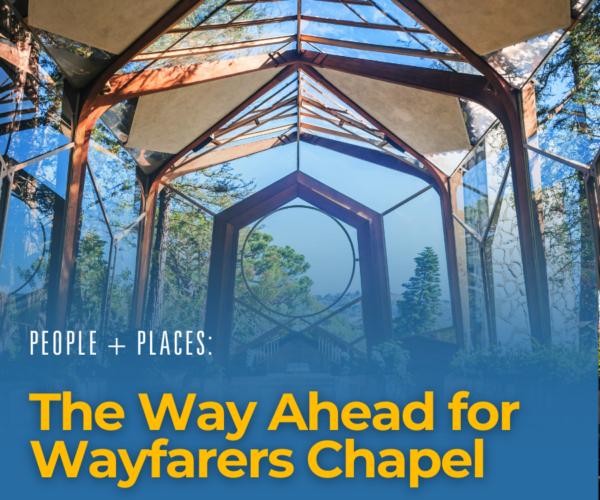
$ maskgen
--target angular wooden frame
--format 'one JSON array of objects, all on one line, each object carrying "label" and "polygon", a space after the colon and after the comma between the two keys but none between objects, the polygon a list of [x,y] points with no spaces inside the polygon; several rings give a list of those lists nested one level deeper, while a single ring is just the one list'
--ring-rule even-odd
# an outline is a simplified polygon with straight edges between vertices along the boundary
[{"label": "angular wooden frame", "polygon": [[363,302],[363,322],[368,352],[374,346],[392,338],[392,314],[383,226],[383,217],[379,214],[301,172],[297,171],[287,176],[214,217],[206,311],[205,336],[208,340],[208,348],[218,365],[227,366],[229,359],[230,341],[233,324],[235,280],[238,256],[239,230],[298,197],[355,228],[357,232]]}]

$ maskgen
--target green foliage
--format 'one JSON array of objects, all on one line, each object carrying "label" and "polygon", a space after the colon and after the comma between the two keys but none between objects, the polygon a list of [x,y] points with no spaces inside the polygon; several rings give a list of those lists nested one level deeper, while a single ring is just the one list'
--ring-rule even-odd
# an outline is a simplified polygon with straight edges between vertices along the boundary
[{"label": "green foliage", "polygon": [[451,370],[454,375],[471,378],[513,382],[549,382],[557,384],[574,384],[590,379],[595,372],[597,360],[596,349],[586,349],[571,345],[557,345],[543,346],[532,340],[532,346],[507,348],[502,346],[491,346],[485,349],[466,349],[458,352],[451,363]]},{"label": "green foliage", "polygon": [[76,270],[72,309],[76,313],[70,317],[75,323],[72,329],[91,330],[99,327],[101,314],[101,309],[107,275],[108,263],[105,259],[104,250],[106,243],[96,231],[90,231],[81,238],[77,258]]},{"label": "green foliage", "polygon": [[410,360],[410,352],[403,348],[402,342],[397,340],[393,340],[377,345],[372,349],[371,358],[371,370],[376,374],[390,376],[396,381],[402,384],[407,385],[411,383],[411,376],[407,371],[407,367]]},{"label": "green foliage", "polygon": [[414,259],[416,264],[415,275],[409,279],[409,283],[402,284],[406,290],[402,295],[403,299],[396,302],[400,314],[396,321],[396,331],[400,336],[404,336],[428,331],[434,327],[437,321],[437,317],[441,315],[440,310],[440,299],[441,295],[439,265],[439,260],[437,255],[431,247],[427,247]]}]

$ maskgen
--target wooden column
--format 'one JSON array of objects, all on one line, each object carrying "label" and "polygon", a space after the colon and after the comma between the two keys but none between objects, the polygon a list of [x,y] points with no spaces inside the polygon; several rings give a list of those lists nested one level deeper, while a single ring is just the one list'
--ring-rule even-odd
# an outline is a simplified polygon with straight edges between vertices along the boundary
[{"label": "wooden column", "polygon": [[[551,327],[548,283],[546,261],[540,214],[540,207],[535,198],[531,180],[530,166],[527,151],[523,145],[527,138],[527,134],[523,118],[524,102],[521,94],[509,93],[505,104],[508,121],[504,123],[510,149],[511,169],[521,248],[523,269],[528,305],[531,335],[543,344],[551,343]],[[530,115],[532,110],[528,109],[526,113]],[[533,103],[529,100],[529,107]]]},{"label": "wooden column", "polygon": [[144,185],[145,211],[145,217],[140,223],[137,249],[136,266],[130,325],[133,328],[141,328],[143,324],[145,302],[150,268],[156,213],[156,206],[159,192],[162,186],[156,182],[150,186],[148,182]]},{"label": "wooden column", "polygon": [[222,366],[226,366],[229,361],[229,345],[233,326],[234,306],[234,295],[238,248],[239,230],[217,214],[213,222],[213,229],[206,309],[205,332],[207,339],[208,351],[212,353],[215,362]]},{"label": "wooden column", "polygon": [[9,173],[1,180],[0,190],[1,188],[0,197],[0,264],[2,261],[2,253],[4,242],[10,202],[14,173]]},{"label": "wooden column", "polygon": [[305,69],[306,73],[333,94],[339,99],[357,112],[385,135],[395,146],[407,151],[420,161],[429,171],[431,175],[431,182],[440,196],[444,228],[444,236],[446,247],[446,253],[450,284],[452,292],[451,297],[453,316],[455,321],[457,341],[459,346],[464,346],[464,335],[461,304],[461,297],[459,291],[459,282],[457,260],[456,256],[454,228],[452,221],[452,206],[447,187],[448,178],[426,158],[401,140],[393,133],[372,117],[359,106],[329,82],[318,72],[308,65]]},{"label": "wooden column", "polygon": [[81,208],[85,179],[89,142],[92,130],[97,120],[107,108],[105,107],[92,109],[84,105],[78,121],[73,125],[75,146],[71,149],[66,194],[63,224],[62,250],[59,258],[60,264],[60,271],[55,290],[52,294],[55,299],[54,306],[49,309],[54,311],[54,317],[50,318],[48,329],[64,330],[67,325],[67,321],[71,299],[79,241],[81,220]]},{"label": "wooden column", "polygon": [[[525,124],[521,113],[524,108],[520,105],[521,93],[513,90],[483,58],[476,54],[434,16],[418,0],[392,0],[413,13],[416,18],[447,44],[462,56],[488,80],[489,84],[485,89],[489,95],[497,96],[502,106],[487,106],[501,121],[506,131],[510,150],[512,175],[519,229],[519,233],[531,331],[532,335],[542,343],[550,341],[550,319],[548,289],[546,274],[546,265],[540,230],[532,195],[528,159],[523,143],[526,137]],[[531,116],[529,110],[526,115]]]},{"label": "wooden column", "polygon": [[[436,190],[440,196],[441,207],[448,274],[451,293],[451,302],[453,319],[456,330],[456,337],[458,348],[463,348],[467,342],[464,324],[468,321],[468,315],[464,315],[463,301],[466,300],[468,314],[468,293],[465,298],[461,292],[461,281],[464,282],[467,278],[466,274],[461,276],[461,269],[459,266],[459,257],[457,249],[457,244],[454,219],[452,214],[454,208],[451,195],[449,191],[450,187],[450,178],[444,188],[440,188],[436,186]],[[464,271],[466,273],[466,265]]]}]

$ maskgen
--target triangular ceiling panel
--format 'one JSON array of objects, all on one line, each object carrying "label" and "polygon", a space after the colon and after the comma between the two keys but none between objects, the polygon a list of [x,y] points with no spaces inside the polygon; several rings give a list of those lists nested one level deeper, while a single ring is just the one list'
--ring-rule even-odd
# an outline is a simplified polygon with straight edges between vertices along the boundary
[{"label": "triangular ceiling panel", "polygon": [[430,0],[420,0],[425,7],[453,33],[479,55],[484,55],[557,30],[567,28],[571,23],[571,0],[506,0],[502,1],[492,0]]},{"label": "triangular ceiling panel", "polygon": [[178,0],[68,0],[29,0],[29,22],[31,26],[51,32],[66,38],[117,54],[121,53],[137,39],[176,4]]},{"label": "triangular ceiling panel", "polygon": [[471,146],[459,100],[457,98],[420,90],[326,69],[317,70],[334,86],[398,137],[423,155],[469,149]]},{"label": "triangular ceiling panel", "polygon": [[128,148],[145,149],[176,154],[186,147],[212,126],[224,117],[276,76],[278,69],[269,69],[174,90],[143,96],[139,99],[127,144]]}]

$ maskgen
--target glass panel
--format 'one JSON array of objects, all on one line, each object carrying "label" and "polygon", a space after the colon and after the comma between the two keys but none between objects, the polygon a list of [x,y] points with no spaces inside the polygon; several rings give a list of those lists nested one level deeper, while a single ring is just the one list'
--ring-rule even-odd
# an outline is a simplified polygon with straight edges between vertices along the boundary
[{"label": "glass panel", "polygon": [[173,185],[195,199],[202,205],[217,213],[242,200],[293,172],[297,170],[297,143],[277,147],[249,156],[234,160],[187,175],[174,181]]},{"label": "glass panel", "polygon": [[[303,372],[330,372],[329,362],[340,365],[342,353],[353,349],[360,355],[365,346],[349,347],[345,342],[352,343],[363,336],[360,282],[358,264],[350,284],[349,279],[352,275],[352,254],[348,236],[357,250],[356,231],[344,224],[349,236],[329,216],[311,209],[311,205],[297,199],[284,206],[289,207],[268,216],[250,236],[250,226],[240,232],[239,252],[248,237],[248,245],[244,252],[244,267],[248,285],[243,282],[240,264],[237,271],[236,296],[242,303],[237,302],[234,312],[234,324],[232,345],[235,365],[241,368],[246,360],[245,369],[259,369],[259,365],[268,359],[268,367],[262,369],[267,371],[284,372],[299,370]],[[239,342],[247,342],[269,332],[262,343],[246,350]],[[351,303],[346,309],[316,326],[315,322]],[[299,319],[289,318],[284,315],[312,315]],[[345,295],[340,295],[347,285],[349,289]],[[316,350],[321,354],[310,354]]]},{"label": "glass panel", "polygon": [[518,225],[512,181],[513,176],[509,175],[496,211],[494,215],[489,235],[486,240],[486,267],[488,283],[489,296],[493,298],[491,308],[495,317],[495,337],[492,342],[498,345],[515,345],[527,348],[531,347],[531,340],[528,313],[527,299],[525,287]]},{"label": "glass panel", "polygon": [[174,57],[159,59],[154,62],[152,60],[146,61],[138,61],[129,63],[119,70],[117,74],[137,72],[147,69],[157,69],[171,67],[177,67],[208,62],[238,58],[271,53],[281,50],[285,45],[285,50],[295,50],[297,42],[293,41],[292,43],[280,43],[268,45],[264,45],[248,48],[215,52],[207,54],[197,54],[188,56]]},{"label": "glass panel", "polygon": [[111,236],[101,210],[99,201],[94,190],[92,180],[86,170],[86,173],[81,212],[81,228],[75,272],[73,292],[69,321],[70,329],[86,331],[99,329],[102,315],[101,311],[106,291],[111,253]]},{"label": "glass panel", "polygon": [[229,0],[207,0],[185,18],[176,25],[176,29],[190,29],[201,24],[212,13],[216,11]]},{"label": "glass panel", "polygon": [[598,148],[598,133],[600,113],[597,98],[600,88],[597,55],[597,27],[600,14],[600,4],[597,4],[565,40],[539,72],[535,75],[538,124],[537,136],[530,138],[531,144],[568,159],[589,163],[595,155]]},{"label": "glass panel", "polygon": [[[368,51],[360,49],[352,49],[343,47],[329,46],[318,43],[313,44],[324,53],[361,59],[365,59],[404,65],[429,68],[450,70],[439,61],[433,59],[395,54],[373,51]],[[473,68],[467,63],[455,63],[451,66],[458,71],[471,74],[475,72]],[[451,61],[443,61],[447,63],[451,63]]]},{"label": "glass panel", "polygon": [[[281,321],[286,315],[297,316],[311,315],[307,320],[312,322],[319,312],[336,306],[335,302],[348,286],[350,292],[360,291],[358,270],[354,268],[353,255],[358,259],[358,249],[355,229],[337,222],[327,215],[302,202],[294,201],[285,208],[268,216],[250,236],[244,251],[243,246],[249,231],[241,232],[239,246],[244,264],[246,283],[242,279],[241,267],[238,273],[237,296],[246,303]],[[308,206],[302,208],[295,205]]]},{"label": "glass panel", "polygon": [[57,243],[60,236],[60,227],[54,224],[55,214],[62,214],[64,209],[64,200],[43,183],[27,172],[20,171],[15,174],[9,208],[0,271],[0,301],[2,306],[0,316],[1,325],[9,330],[1,337],[1,351],[10,349],[13,353],[19,349],[25,349],[25,345],[19,345],[19,339],[15,332],[46,327],[47,299],[51,263],[56,266],[50,251],[54,251],[53,241]]},{"label": "glass panel", "polygon": [[34,164],[24,168],[23,170],[51,189],[54,192],[64,199],[66,195],[66,188],[70,151],[68,150],[52,156]]},{"label": "glass panel", "polygon": [[150,276],[146,323],[156,329],[175,330],[181,329],[184,324],[188,329],[203,330],[206,310],[206,297],[212,233],[212,216],[173,193],[163,190],[160,195],[160,201],[157,211],[157,228],[152,255],[152,266]]},{"label": "glass panel", "polygon": [[77,42],[61,36],[38,29],[34,29],[35,34],[38,36],[51,56],[55,59],[72,83],[77,87],[83,87],[99,74],[102,69],[107,66],[111,59],[115,57],[115,54]]},{"label": "glass panel", "polygon": [[[443,329],[452,329],[453,321],[450,292],[448,279],[444,236],[439,197],[435,190],[431,189],[395,210],[384,216],[384,226],[392,307],[396,336],[401,337]],[[444,340],[456,342],[455,336],[447,335]]]},{"label": "glass panel", "polygon": [[529,158],[535,199],[543,218],[542,227],[550,300],[553,343],[566,343],[577,346],[581,339],[580,335],[589,331],[587,327],[597,314],[597,268],[595,262],[594,247],[583,175],[571,168],[530,151]]},{"label": "glass panel", "polygon": [[108,129],[99,122],[92,132],[92,139],[88,153],[88,160],[96,181],[111,226],[116,235],[122,231],[140,215],[141,190],[136,177],[135,164],[128,153],[115,139]]},{"label": "glass panel", "polygon": [[232,43],[237,43],[245,41],[256,40],[296,34],[296,21],[290,21],[288,22],[267,24],[256,26],[250,26],[195,32],[186,37],[173,46],[172,50],[179,50],[189,48],[204,47]]},{"label": "glass panel", "polygon": [[428,186],[426,182],[416,177],[343,154],[317,146],[300,143],[300,162],[301,170],[312,177],[360,203],[376,211],[381,213],[420,190]]},{"label": "glass panel", "polygon": [[494,128],[487,133],[484,140],[479,143],[461,171],[455,173],[461,180],[456,193],[457,206],[455,208],[457,214],[464,213],[463,221],[478,232],[482,236],[489,221],[500,187],[503,178],[509,163],[510,157],[506,135],[502,126],[498,123]]},{"label": "glass panel", "polygon": [[[420,43],[420,39],[416,39],[403,32],[399,32],[347,26],[341,26],[333,24],[303,21],[303,25],[302,34],[316,36],[331,39],[394,47],[408,48],[427,51],[423,44],[432,48],[431,40],[424,40]],[[440,43],[436,43],[435,51],[451,52],[447,47]]]},{"label": "glass panel", "polygon": [[[356,22],[361,22],[361,19],[341,2],[337,3],[333,2],[327,2],[316,0],[302,0],[302,14],[304,15]],[[303,33],[305,27],[312,23],[303,20],[302,25]],[[373,7],[372,11],[377,11]],[[382,21],[376,21],[382,24]],[[363,14],[363,10],[359,13]],[[380,16],[385,19],[385,16]],[[354,9],[354,5],[351,7]]]},{"label": "glass panel", "polygon": [[118,246],[113,251],[113,258],[110,269],[110,313],[108,323],[111,333],[117,333],[127,329],[132,306],[137,252],[137,244],[139,229],[139,225],[135,225],[128,234],[118,242]]},{"label": "glass panel", "polygon": [[551,51],[561,38],[564,31],[560,30],[555,32],[532,39],[500,50],[484,56],[488,63],[513,86],[517,87],[521,87],[534,72],[547,54]]}]

